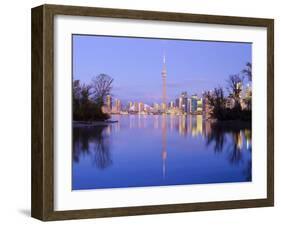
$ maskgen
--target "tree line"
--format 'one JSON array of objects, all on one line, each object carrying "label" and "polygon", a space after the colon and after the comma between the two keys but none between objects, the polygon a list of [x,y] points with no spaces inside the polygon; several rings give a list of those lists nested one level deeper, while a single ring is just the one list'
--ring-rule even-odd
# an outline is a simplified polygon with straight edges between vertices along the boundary
[{"label": "tree line", "polygon": [[[241,97],[243,84],[246,79],[250,83],[252,80],[252,63],[247,63],[244,69],[238,74],[230,75],[227,81],[227,85],[226,89],[229,94],[228,96],[225,96],[224,88],[220,87],[215,88],[213,91],[209,91],[204,93],[204,97],[206,98],[207,103],[210,108],[210,116],[220,121],[229,120],[236,120],[251,121],[252,109],[251,104],[252,106],[251,94],[247,97],[243,99]],[[226,104],[230,101],[234,102],[231,107]],[[241,104],[243,101],[246,107],[242,108]]]},{"label": "tree line", "polygon": [[103,74],[99,74],[91,80],[90,84],[81,83],[80,80],[73,80],[73,88],[72,86],[73,92],[73,121],[102,121],[106,120],[110,118],[109,114],[102,112],[102,108],[104,104],[106,96],[109,95],[112,89],[113,79],[109,75]]}]

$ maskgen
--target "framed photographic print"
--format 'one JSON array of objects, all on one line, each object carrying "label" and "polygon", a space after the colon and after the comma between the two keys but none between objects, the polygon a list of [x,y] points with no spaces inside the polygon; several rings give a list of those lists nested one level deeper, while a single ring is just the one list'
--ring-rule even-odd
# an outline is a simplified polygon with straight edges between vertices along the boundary
[{"label": "framed photographic print", "polygon": [[274,20],[268,19],[204,15],[52,5],[43,5],[32,9],[32,216],[45,221],[56,220],[121,216],[224,209],[273,206],[274,200]]}]

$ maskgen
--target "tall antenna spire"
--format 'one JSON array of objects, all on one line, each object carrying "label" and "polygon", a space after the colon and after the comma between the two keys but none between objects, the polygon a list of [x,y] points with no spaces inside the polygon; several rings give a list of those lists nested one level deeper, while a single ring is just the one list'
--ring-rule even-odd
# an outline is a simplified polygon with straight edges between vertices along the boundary
[{"label": "tall antenna spire", "polygon": [[166,85],[167,70],[166,69],[166,58],[165,53],[164,51],[163,58],[163,66],[161,74],[162,74],[162,107],[163,113],[166,113],[167,103]]},{"label": "tall antenna spire", "polygon": [[165,50],[163,53],[163,61],[162,74],[161,72],[162,76],[162,77],[166,77],[167,76],[166,65],[166,59]]}]

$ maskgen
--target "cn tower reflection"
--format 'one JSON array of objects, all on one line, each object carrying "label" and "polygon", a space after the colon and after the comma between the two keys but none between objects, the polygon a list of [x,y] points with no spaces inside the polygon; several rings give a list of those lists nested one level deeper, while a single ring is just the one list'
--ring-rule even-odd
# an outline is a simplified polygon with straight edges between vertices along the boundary
[{"label": "cn tower reflection", "polygon": [[167,151],[167,127],[166,116],[167,118],[166,114],[163,114],[162,117],[162,175],[164,180],[166,176],[166,167]]}]

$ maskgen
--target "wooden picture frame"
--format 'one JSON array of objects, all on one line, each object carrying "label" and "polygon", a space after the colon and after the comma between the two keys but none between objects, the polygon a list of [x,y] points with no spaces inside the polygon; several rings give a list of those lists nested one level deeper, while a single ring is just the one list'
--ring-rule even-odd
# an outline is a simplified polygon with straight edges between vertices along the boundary
[{"label": "wooden picture frame", "polygon": [[[45,221],[56,220],[91,218],[134,215],[172,213],[179,212],[213,210],[241,208],[274,206],[274,19],[269,19],[253,18],[191,14],[116,9],[83,7],[54,5],[43,5],[32,9],[32,123],[32,191],[31,213],[32,217]],[[267,28],[267,198],[263,199],[255,199],[232,201],[225,201],[194,203],[183,203],[164,205],[114,208],[90,209],[59,211],[54,211],[54,141],[53,137],[54,129],[54,40],[54,15],[87,16],[117,18],[163,21],[186,22],[225,25],[233,25],[263,27]]]}]

